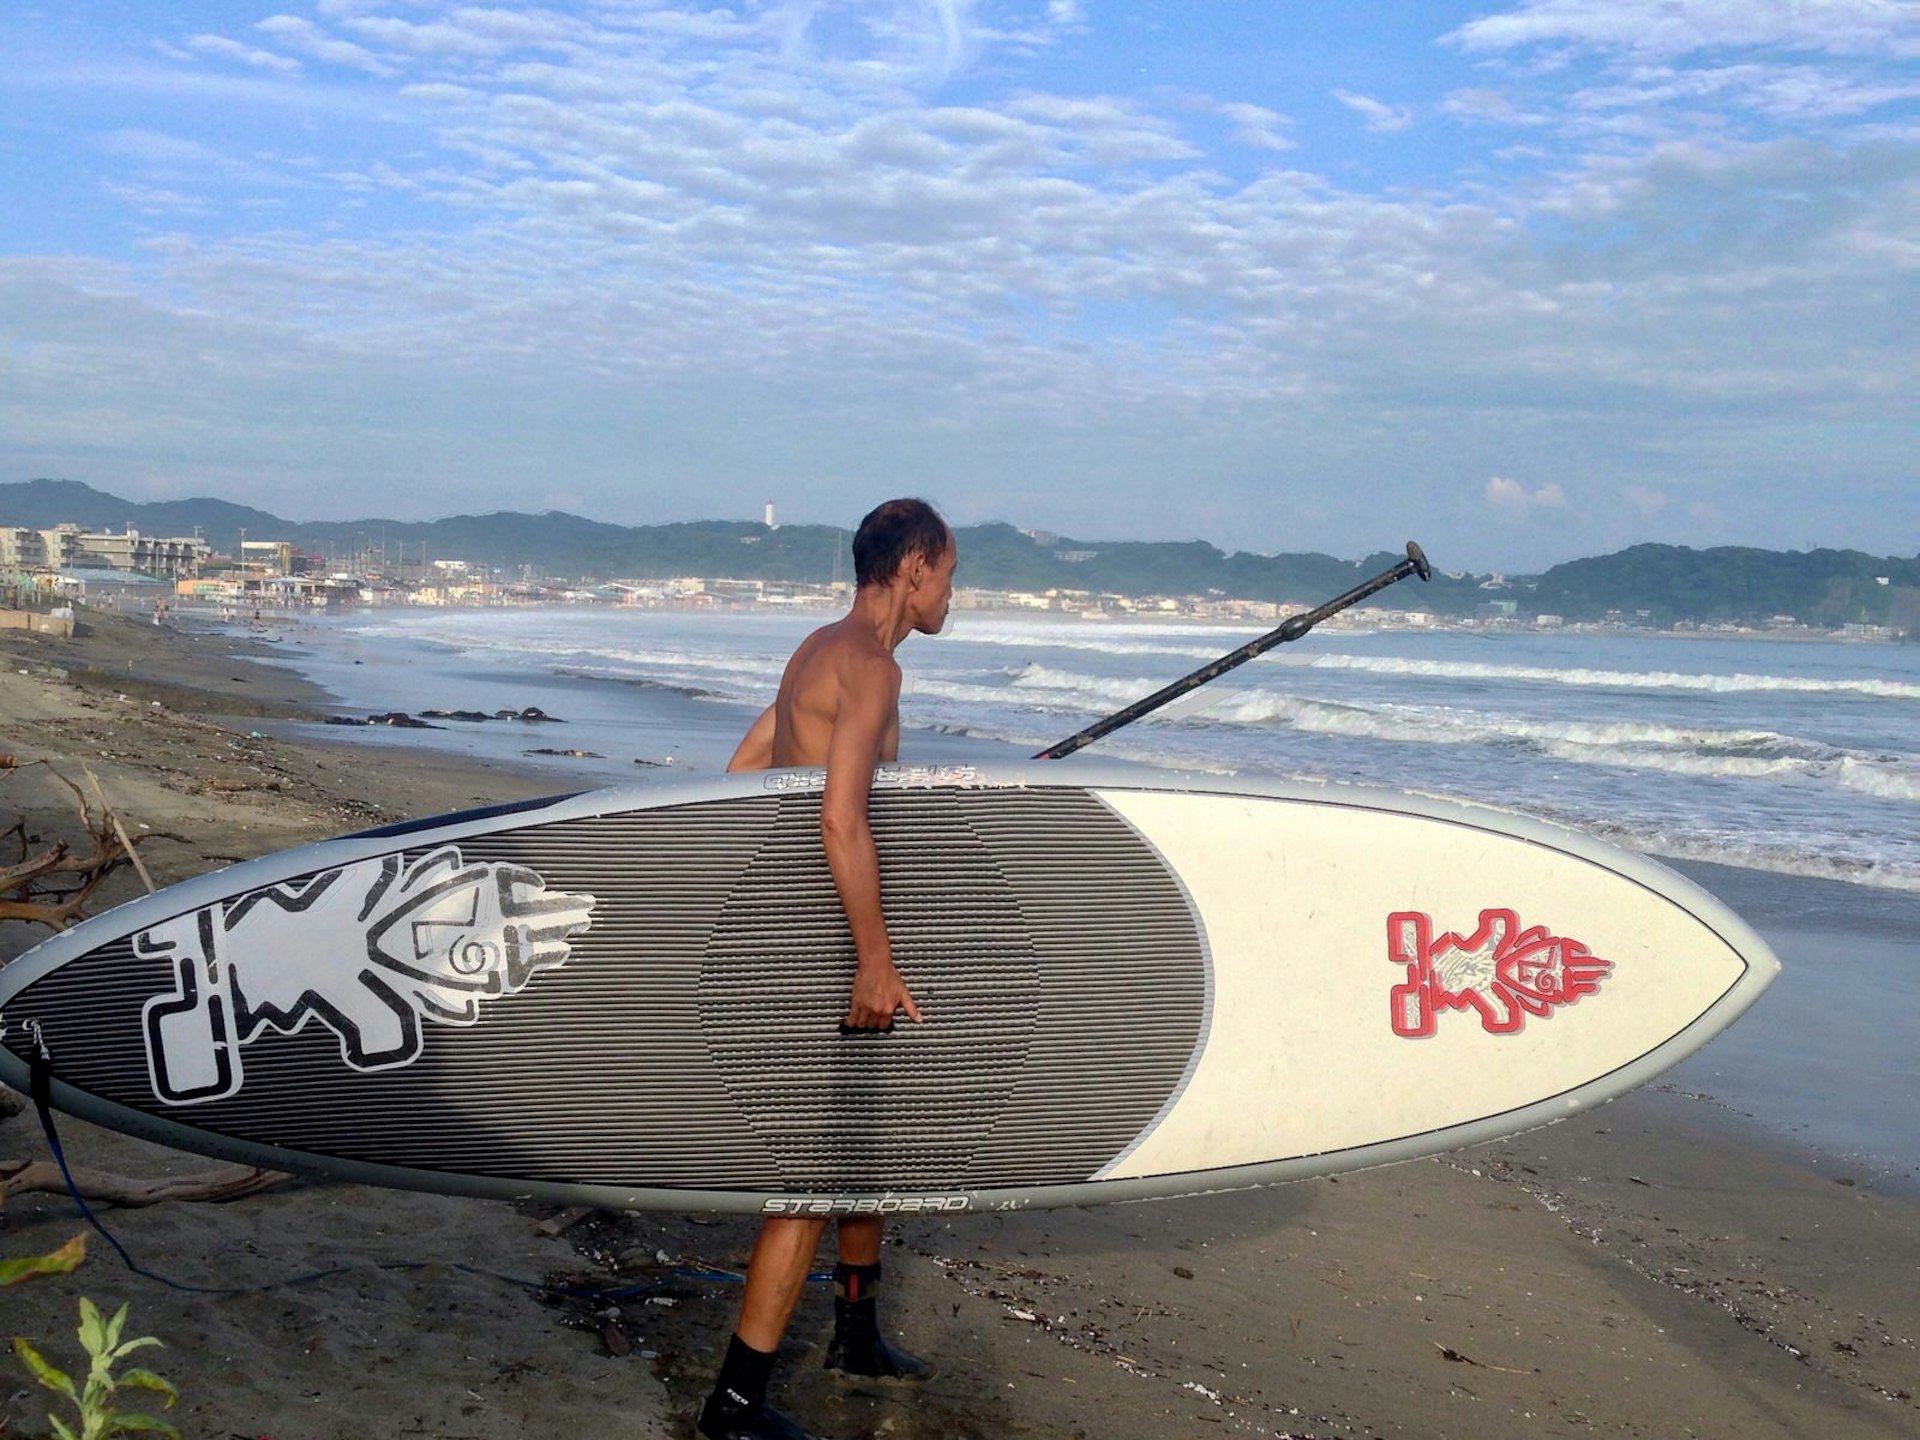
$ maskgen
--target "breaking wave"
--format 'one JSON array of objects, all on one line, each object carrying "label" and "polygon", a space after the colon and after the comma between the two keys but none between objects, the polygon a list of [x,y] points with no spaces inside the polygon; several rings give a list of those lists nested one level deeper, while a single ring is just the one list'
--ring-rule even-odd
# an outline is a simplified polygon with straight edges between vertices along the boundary
[{"label": "breaking wave", "polygon": [[1920,684],[1874,678],[1785,676],[1761,674],[1696,674],[1674,671],[1625,671],[1577,667],[1563,668],[1492,663],[1410,659],[1400,657],[1330,654],[1313,656],[1310,668],[1440,678],[1545,683],[1601,688],[1630,688],[1731,693],[1754,692],[1854,694],[1889,699],[1920,700]]},{"label": "breaking wave", "polygon": [[[1831,786],[1879,800],[1920,803],[1920,763],[1910,756],[1866,752],[1758,728],[1716,728],[1621,720],[1551,720],[1502,715],[1455,707],[1335,701],[1275,692],[1206,689],[1152,714],[1143,723],[1157,726],[1179,721],[1404,744],[1486,748],[1571,763],[1712,779],[1797,781]],[[1152,691],[1152,681],[1096,677],[1041,665],[1029,665],[974,680],[919,679],[909,692],[974,710],[1011,705],[1030,713],[1083,716],[1116,710]]]},{"label": "breaking wave", "polygon": [[[1430,660],[1372,653],[1362,637],[1330,634],[1321,645],[1287,647],[1100,741],[1097,757],[1161,768],[1365,783],[1461,797],[1534,813],[1645,853],[1920,894],[1920,745],[1898,702],[1920,700],[1909,658],[1813,646],[1733,651],[1654,640],[1596,647],[1589,658],[1547,638],[1442,650]],[[1216,626],[1009,622],[980,626],[964,615],[956,636],[903,653],[903,723],[1033,751],[1127,705],[1254,634]],[[500,667],[628,686],[612,713],[645,715],[651,690],[764,705],[804,624],[728,618],[543,613],[395,618],[338,627],[358,642],[411,641],[425,671],[459,677]],[[672,711],[698,746],[700,718]],[[364,686],[372,668],[342,678]]]},{"label": "breaking wave", "polygon": [[1589,819],[1576,827],[1622,847],[1665,859],[1689,860],[1763,872],[1841,882],[1903,893],[1920,894],[1920,868],[1884,858],[1802,849],[1788,845],[1702,833],[1646,831]]},{"label": "breaking wave", "polygon": [[1835,785],[1852,792],[1886,800],[1920,802],[1920,766],[1911,757],[1871,754],[1764,730],[1702,728],[1624,721],[1550,721],[1496,716],[1453,708],[1347,704],[1266,693],[1243,694],[1211,709],[1207,718],[1216,722],[1274,726],[1302,732],[1401,742],[1522,749],[1565,762],[1722,779],[1796,779]]}]

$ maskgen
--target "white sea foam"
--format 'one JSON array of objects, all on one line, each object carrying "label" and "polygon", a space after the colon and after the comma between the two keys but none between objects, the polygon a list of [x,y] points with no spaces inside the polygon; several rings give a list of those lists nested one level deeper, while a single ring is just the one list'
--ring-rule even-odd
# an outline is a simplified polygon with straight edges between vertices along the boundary
[{"label": "white sea foam", "polygon": [[1719,693],[1763,692],[1855,694],[1887,699],[1920,700],[1920,684],[1865,677],[1824,677],[1753,674],[1697,674],[1674,671],[1629,671],[1572,667],[1554,667],[1340,654],[1313,655],[1311,668],[1439,678],[1546,683],[1587,687],[1701,691]]},{"label": "white sea foam", "polygon": [[[1098,710],[1114,709],[1127,705],[1158,689],[1162,682],[1130,677],[1115,678],[1099,677],[1037,664],[1029,664],[1012,673],[1009,687],[1020,700],[1042,698],[1051,704]],[[1007,691],[998,691],[998,698],[1003,702],[1008,698]]]},{"label": "white sea foam", "polygon": [[[1911,655],[1823,645],[1762,647],[1636,639],[1597,641],[1584,653],[1562,638],[1525,636],[1463,648],[1456,637],[1385,637],[1400,656],[1370,654],[1372,637],[1339,634],[1280,651],[1101,741],[1098,754],[1167,768],[1343,780],[1456,795],[1536,813],[1647,853],[1920,893],[1920,757],[1900,702],[1920,698]],[[1151,693],[1194,663],[1227,651],[1253,634],[1208,627],[1006,621],[984,629],[965,616],[960,636],[904,649],[903,719],[1033,750]],[[548,612],[394,617],[344,625],[361,641],[401,640],[428,670],[591,675],[613,682],[641,681],[763,704],[805,626],[726,616]],[[340,677],[343,684],[375,679],[373,668]]]},{"label": "white sea foam", "polygon": [[[1526,751],[1567,763],[1712,779],[1796,781],[1833,786],[1880,800],[1920,802],[1920,769],[1907,757],[1870,754],[1763,729],[1705,727],[1622,720],[1544,720],[1451,707],[1329,701],[1267,690],[1201,693],[1154,714],[1149,721],[1163,724],[1201,712],[1210,723],[1395,743]],[[1151,681],[1098,677],[1039,664],[1017,669],[1003,685],[926,678],[915,682],[910,692],[964,707],[1017,706],[1043,714],[1091,714],[1115,710],[1151,691]]]},{"label": "white sea foam", "polygon": [[1920,768],[1909,758],[1863,754],[1821,742],[1760,730],[1701,728],[1625,721],[1599,722],[1529,720],[1450,708],[1342,704],[1265,693],[1246,695],[1212,712],[1214,720],[1253,724],[1276,724],[1301,731],[1409,743],[1521,747],[1567,762],[1721,779],[1793,779],[1836,785],[1859,794],[1895,801],[1920,801]]},{"label": "white sea foam", "polygon": [[1235,649],[1265,632],[1192,626],[1080,623],[1076,628],[1057,624],[984,624],[964,619],[957,624],[951,638],[962,643],[1016,651],[1063,650],[1115,656],[1166,656],[1185,659],[1208,660]]},{"label": "white sea foam", "polygon": [[1725,866],[1862,885],[1878,889],[1920,894],[1920,867],[1870,855],[1856,855],[1712,835],[1646,832],[1590,821],[1579,827],[1624,847],[1662,858],[1699,861]]},{"label": "white sea foam", "polygon": [[1850,756],[1842,759],[1835,768],[1832,777],[1835,783],[1844,789],[1876,798],[1920,802],[1920,762],[1909,760],[1902,763],[1885,763],[1857,760]]}]

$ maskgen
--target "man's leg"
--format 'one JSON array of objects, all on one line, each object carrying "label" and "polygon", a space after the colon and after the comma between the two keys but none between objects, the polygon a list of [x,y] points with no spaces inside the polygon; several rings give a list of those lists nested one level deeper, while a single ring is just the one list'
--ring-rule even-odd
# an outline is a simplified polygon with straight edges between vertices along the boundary
[{"label": "man's leg", "polygon": [[853,1265],[873,1265],[879,1263],[884,1236],[885,1221],[879,1216],[864,1215],[843,1217],[838,1222],[838,1257],[841,1262]]},{"label": "man's leg", "polygon": [[714,1387],[700,1414],[699,1431],[714,1440],[805,1440],[805,1432],[765,1402],[766,1390],[777,1348],[805,1282],[825,1221],[781,1217],[764,1220],[749,1260],[738,1323]]},{"label": "man's leg", "polygon": [[834,1333],[825,1357],[825,1368],[839,1374],[887,1380],[923,1380],[932,1373],[931,1365],[889,1344],[879,1330],[875,1292],[881,1275],[880,1256],[885,1222],[877,1216],[844,1217],[839,1223],[839,1258],[835,1268]]},{"label": "man's leg", "polygon": [[824,1220],[778,1217],[764,1220],[749,1259],[737,1332],[748,1345],[765,1352],[774,1352],[785,1331],[813,1260],[825,1224]]}]

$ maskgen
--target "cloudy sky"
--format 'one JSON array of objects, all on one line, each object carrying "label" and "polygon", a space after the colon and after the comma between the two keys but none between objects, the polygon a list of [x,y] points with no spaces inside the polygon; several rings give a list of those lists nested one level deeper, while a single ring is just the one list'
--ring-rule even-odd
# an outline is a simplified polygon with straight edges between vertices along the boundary
[{"label": "cloudy sky", "polygon": [[1639,541],[1920,551],[1914,423],[1917,22],[1908,0],[1114,0],[739,0],[731,9],[613,0],[519,7],[391,0],[15,0],[0,9],[0,479],[71,478],[138,499],[218,494],[303,520],[558,508],[626,524],[718,516],[846,523],[887,493],[925,493],[963,524],[996,518],[1091,539],[1206,539],[1231,549],[1362,554],[1418,538],[1443,567],[1526,569]]}]

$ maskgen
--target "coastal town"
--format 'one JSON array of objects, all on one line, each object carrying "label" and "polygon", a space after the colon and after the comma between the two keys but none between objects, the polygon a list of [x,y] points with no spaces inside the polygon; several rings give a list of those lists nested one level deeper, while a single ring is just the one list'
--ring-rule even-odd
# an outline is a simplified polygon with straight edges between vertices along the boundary
[{"label": "coastal town", "polygon": [[[397,559],[371,548],[338,558],[312,554],[283,539],[241,539],[237,554],[220,552],[200,536],[153,537],[128,526],[124,531],[91,531],[73,522],[42,529],[0,523],[0,572],[11,590],[84,603],[103,597],[117,609],[185,607],[230,612],[276,612],[368,606],[502,607],[599,605],[690,610],[764,608],[825,611],[843,607],[853,590],[849,579],[808,582],[713,576],[615,579],[593,584],[570,583],[526,573],[511,576],[465,559],[427,556]],[[960,586],[955,593],[955,608],[1065,614],[1090,619],[1130,617],[1219,622],[1276,622],[1311,606],[1216,596],[1133,596],[1059,587],[1028,591]],[[1430,626],[1439,618],[1424,611],[1369,611],[1364,623]],[[1504,618],[1501,605],[1493,602],[1488,620]]]},{"label": "coastal town", "polygon": [[[394,555],[384,546],[362,545],[340,554],[317,554],[286,539],[241,537],[230,550],[219,549],[202,536],[153,536],[132,527],[93,530],[73,521],[45,527],[9,524],[0,516],[0,608],[19,617],[76,605],[164,617],[189,610],[235,616],[393,606],[467,607],[606,606],[684,610],[764,609],[827,612],[843,607],[853,586],[846,578],[816,581],[711,575],[569,580],[427,552]],[[1358,605],[1326,621],[1331,628],[1603,631],[1663,629],[1671,633],[1759,635],[1868,641],[1899,639],[1905,627],[1859,623],[1821,624],[1784,613],[1745,623],[1677,618],[1657,626],[1649,608],[1614,609],[1597,618],[1576,620],[1548,611],[1524,608],[1517,587],[1498,574],[1478,579],[1481,594],[1469,615],[1387,605]],[[1106,621],[1117,620],[1271,625],[1306,611],[1325,596],[1276,601],[1219,594],[1130,594],[1060,585],[1026,590],[960,585],[954,608]]]}]

